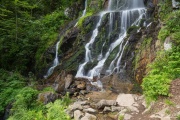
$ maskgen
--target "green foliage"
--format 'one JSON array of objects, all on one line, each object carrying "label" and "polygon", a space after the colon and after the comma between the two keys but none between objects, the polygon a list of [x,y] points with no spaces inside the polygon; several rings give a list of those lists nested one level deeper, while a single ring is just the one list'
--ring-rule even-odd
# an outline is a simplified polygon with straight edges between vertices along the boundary
[{"label": "green foliage", "polygon": [[160,10],[159,15],[161,20],[165,20],[169,14],[170,13],[172,12],[172,7],[168,7],[171,6],[172,6],[172,4],[171,0],[166,0],[164,1],[159,4],[160,8]]},{"label": "green foliage", "polygon": [[166,26],[161,29],[158,35],[158,39],[159,39],[163,41],[164,41],[166,37],[169,37],[167,36],[172,35],[172,37],[175,43],[178,44],[180,43],[179,41],[180,41],[179,39],[180,35],[180,28],[179,30],[180,26],[180,20],[179,22],[180,14],[180,10],[173,12],[168,14],[168,15],[165,20]]},{"label": "green foliage", "polygon": [[47,109],[47,120],[70,120],[70,118],[65,112],[65,108],[67,108],[62,105],[64,103],[60,100],[56,100],[54,103],[50,103],[46,105]]},{"label": "green foliage", "polygon": [[68,106],[72,101],[69,96],[69,95],[68,91],[64,97],[63,97],[62,101],[63,105]]},{"label": "green foliage", "polygon": [[119,116],[118,120],[124,120],[124,115],[119,115]]},{"label": "green foliage", "polygon": [[[165,4],[160,5],[161,9],[160,18],[165,21],[163,21],[165,25],[160,31],[157,38],[163,41],[169,36],[171,37],[173,44],[173,49],[165,52],[163,51],[159,54],[157,56],[154,62],[150,65],[150,69],[151,69],[147,76],[143,79],[142,87],[144,91],[144,93],[146,97],[147,102],[149,102],[152,100],[156,100],[160,95],[167,96],[169,95],[169,87],[171,80],[175,79],[176,78],[180,78],[180,53],[179,40],[180,42],[180,20],[179,22],[180,14],[180,10],[179,10],[172,12],[173,11],[169,8],[165,6],[167,6],[172,2],[170,1],[166,1]],[[168,102],[167,102],[167,104],[172,104]]]},{"label": "green foliage", "polygon": [[177,115],[177,120],[180,120],[180,115]]},{"label": "green foliage", "polygon": [[38,91],[32,88],[28,87],[24,87],[24,88],[20,90],[18,94],[15,96],[15,100],[16,100],[13,104],[13,106],[11,110],[11,115],[8,120],[33,120],[34,118],[38,118],[37,120],[43,119],[44,118],[42,112],[42,110],[38,111],[38,107],[39,107],[37,103],[36,102]]},{"label": "green foliage", "polygon": [[92,15],[94,13],[90,12],[87,12],[85,16],[82,17],[78,20],[78,24],[77,24],[81,29],[83,27],[83,23],[84,21],[87,17]]},{"label": "green foliage", "polygon": [[20,72],[24,75],[27,75],[28,72],[36,72],[35,64],[37,67],[37,69],[46,64],[44,61],[42,63],[42,56],[47,48],[50,46],[52,46],[57,39],[58,35],[58,30],[60,26],[64,25],[65,21],[70,20],[69,18],[65,17],[64,12],[65,8],[70,6],[76,2],[75,0],[71,0],[67,1],[63,0],[50,0],[52,1],[42,0],[39,1],[35,0],[14,0],[16,1],[10,0],[1,0],[0,17],[0,34],[1,38],[0,39],[0,67],[7,70],[15,70]]},{"label": "green foliage", "polygon": [[169,30],[166,28],[162,28],[159,33],[158,35],[158,39],[163,40],[161,41],[165,41],[166,37],[168,37],[170,34]]},{"label": "green foliage", "polygon": [[37,98],[38,91],[32,88],[28,87],[24,87],[24,88],[20,90],[18,94],[16,95],[15,100],[16,100],[13,104],[13,108],[16,112],[18,109],[27,108],[31,108],[33,104],[32,104],[34,100],[38,99]]},{"label": "green foliage", "polygon": [[175,44],[178,45],[180,44],[180,31],[178,32],[176,32],[172,34],[172,39],[173,39]]},{"label": "green foliage", "polygon": [[15,73],[11,72],[8,72],[2,69],[0,69],[0,81],[1,79],[0,88],[0,114],[2,114],[4,110],[5,107],[10,103],[12,103],[15,99],[15,97],[19,92],[25,85],[25,81],[24,77],[22,77],[19,73],[13,72]]},{"label": "green foliage", "polygon": [[51,87],[47,87],[43,89],[43,92],[50,91],[54,93],[55,93],[55,90]]},{"label": "green foliage", "polygon": [[[0,81],[1,79],[0,88],[0,114],[2,115],[4,111],[4,108],[9,104],[13,105],[12,106],[8,120],[35,120],[33,119],[40,120],[54,120],[59,119],[66,120],[70,120],[70,118],[65,112],[65,108],[70,104],[71,100],[68,93],[66,96],[64,96],[62,100],[58,100],[54,103],[50,103],[46,106],[45,106],[41,103],[37,101],[37,97],[40,92],[35,89],[31,87],[26,87],[26,82],[30,82],[28,81],[34,78],[32,74],[28,75],[31,77],[26,79],[16,72],[8,72],[2,69],[0,69]],[[42,91],[52,91],[52,88],[47,88]]]},{"label": "green foliage", "polygon": [[138,28],[139,30],[139,27],[134,25],[134,26],[129,27],[127,31],[128,35],[129,34],[132,32],[136,32],[137,30]]},{"label": "green foliage", "polygon": [[[18,101],[17,99],[13,105],[13,112],[9,118],[7,119],[10,120],[44,120],[70,120],[70,118],[65,112],[65,110],[67,107],[64,100],[57,100],[53,103],[48,103],[47,105],[43,106],[41,104],[37,104],[34,97],[35,94],[33,93],[36,93],[36,90],[31,89],[30,91],[30,89],[26,91],[30,95],[27,95],[19,97],[20,95],[16,96],[21,99],[19,100]],[[21,102],[24,104],[20,104],[20,100]],[[31,101],[30,105],[28,102]],[[29,99],[29,100],[27,99],[28,97]],[[27,104],[26,103],[27,100]],[[12,110],[10,111],[12,112]],[[31,106],[28,106],[29,105]]]},{"label": "green foliage", "polygon": [[179,78],[180,76],[179,74],[180,70],[179,65],[180,67],[180,52],[179,47],[174,47],[171,51],[165,52],[160,52],[157,56],[157,57],[153,63],[149,66],[151,70],[150,71],[147,76],[143,79],[142,87],[144,92],[144,94],[146,97],[147,102],[149,102],[153,100],[156,100],[160,95],[167,96],[169,95],[169,89],[170,83],[172,79]]}]

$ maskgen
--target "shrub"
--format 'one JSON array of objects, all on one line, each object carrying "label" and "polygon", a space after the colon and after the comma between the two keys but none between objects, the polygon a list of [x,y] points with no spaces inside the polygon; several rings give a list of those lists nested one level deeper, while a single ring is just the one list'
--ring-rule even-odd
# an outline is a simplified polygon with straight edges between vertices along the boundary
[{"label": "shrub", "polygon": [[19,92],[25,85],[25,78],[20,75],[19,73],[15,72],[8,72],[2,69],[0,69],[0,81],[1,79],[0,88],[0,92],[1,90],[0,94],[1,98],[0,96],[0,114],[2,114],[4,110],[4,109],[7,105],[15,100],[15,97]]},{"label": "shrub", "polygon": [[179,65],[180,67],[180,56],[179,47],[175,47],[170,51],[164,52],[164,51],[159,53],[157,56],[157,57],[153,63],[149,65],[150,69],[151,69],[149,73],[147,75],[143,80],[142,86],[144,93],[145,96],[148,103],[153,100],[157,100],[158,96],[168,96],[169,94],[169,89],[170,83],[172,79],[179,78],[180,76],[179,74],[180,70]]},{"label": "shrub", "polygon": [[163,41],[167,38],[165,37],[167,37],[171,34],[170,33],[168,29],[164,27],[165,28],[163,28],[159,31],[158,38],[159,39]]},{"label": "shrub", "polygon": [[46,105],[47,109],[47,120],[70,120],[70,117],[65,113],[65,109],[66,107],[62,105],[62,101],[61,100],[57,100],[53,103],[50,103]]}]

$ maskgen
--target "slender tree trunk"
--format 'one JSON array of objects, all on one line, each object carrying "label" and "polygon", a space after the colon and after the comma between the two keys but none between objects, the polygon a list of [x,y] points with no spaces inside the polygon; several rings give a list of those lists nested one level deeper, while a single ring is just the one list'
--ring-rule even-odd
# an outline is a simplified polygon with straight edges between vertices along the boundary
[{"label": "slender tree trunk", "polygon": [[15,42],[17,42],[18,32],[17,27],[18,29],[18,24],[17,11],[17,6],[15,4],[15,13],[16,19],[15,17],[16,21],[16,33]]}]

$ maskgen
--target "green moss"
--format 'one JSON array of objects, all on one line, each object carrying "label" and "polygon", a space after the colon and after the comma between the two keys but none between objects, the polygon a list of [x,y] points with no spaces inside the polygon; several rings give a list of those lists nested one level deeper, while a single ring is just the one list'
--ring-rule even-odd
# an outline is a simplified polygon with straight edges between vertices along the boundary
[{"label": "green moss", "polygon": [[83,28],[83,23],[85,19],[93,14],[92,12],[87,12],[85,16],[81,17],[78,21],[78,25],[77,23],[78,27]]},{"label": "green moss", "polygon": [[161,20],[165,20],[172,11],[172,7],[168,7],[171,6],[172,6],[172,1],[171,0],[167,0],[165,1],[164,1],[159,4],[160,8],[160,10],[159,15]]},{"label": "green moss", "polygon": [[70,70],[70,71],[77,70],[79,65],[78,57],[81,56],[85,55],[84,54],[84,46],[82,46],[73,56],[68,59],[69,60],[64,61],[63,65],[63,69],[66,69],[67,71]]},{"label": "green moss", "polygon": [[136,30],[140,28],[137,26],[132,26],[128,28],[127,33],[130,34],[132,32],[136,31],[138,31]]},{"label": "green moss", "polygon": [[178,45],[180,44],[180,31],[178,32],[176,32],[172,34],[172,38],[175,44]]}]

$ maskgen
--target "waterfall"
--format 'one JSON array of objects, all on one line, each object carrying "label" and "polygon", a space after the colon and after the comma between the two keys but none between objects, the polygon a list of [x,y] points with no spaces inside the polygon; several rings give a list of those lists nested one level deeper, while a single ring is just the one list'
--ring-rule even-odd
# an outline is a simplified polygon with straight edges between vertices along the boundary
[{"label": "waterfall", "polygon": [[59,40],[56,44],[56,50],[55,57],[53,63],[53,65],[48,69],[47,74],[43,77],[46,78],[52,74],[55,68],[59,63],[58,56],[58,50],[60,41]]},{"label": "waterfall", "polygon": [[[83,13],[81,17],[79,19],[85,16],[86,14],[87,8],[87,4],[88,0],[85,0],[85,6],[84,4],[85,7],[83,11]],[[78,23],[79,22],[77,22],[74,27],[76,27]]]},{"label": "waterfall", "polygon": [[100,12],[100,18],[97,24],[95,30],[94,28],[93,33],[90,40],[85,46],[86,53],[85,54],[85,62],[79,66],[79,68],[77,72],[76,77],[83,77],[84,75],[84,67],[88,62],[92,61],[91,52],[90,48],[93,43],[94,43],[95,39],[98,34],[98,29],[101,23],[102,19],[102,18],[104,15],[105,13],[106,15],[106,12],[102,12],[101,14]]},{"label": "waterfall", "polygon": [[[58,57],[58,50],[60,41],[59,40],[56,44],[56,50],[55,57],[53,63],[53,64],[48,70],[46,74],[45,76],[44,74],[44,77],[45,79],[52,74],[56,66],[58,66],[59,62]],[[83,13],[81,17],[80,18],[84,17],[86,13],[87,7],[87,1],[89,0],[85,0],[85,10],[84,8]],[[74,27],[79,23],[77,22]]]},{"label": "waterfall", "polygon": [[[104,11],[99,14],[99,19],[90,39],[90,40],[85,46],[86,53],[85,54],[85,59],[84,63],[80,64],[79,68],[76,75],[76,78],[85,78],[90,80],[90,81],[95,77],[99,77],[104,67],[106,61],[111,54],[114,49],[119,46],[119,51],[109,65],[108,69],[105,70],[108,75],[113,73],[114,72],[119,73],[121,68],[120,66],[122,58],[122,56],[126,46],[128,45],[128,41],[129,40],[125,41],[125,38],[127,34],[126,32],[129,27],[134,25],[138,26],[140,23],[141,19],[146,17],[146,10],[144,6],[143,0],[109,0],[109,4],[107,10]],[[98,58],[95,58],[92,55],[93,49],[93,45],[97,37],[99,32],[99,28],[102,22],[105,15],[109,15],[109,28],[108,39],[110,39],[110,35],[111,35],[113,31],[113,26],[118,23],[114,23],[115,19],[114,16],[118,14],[119,18],[118,16],[119,21],[118,26],[120,26],[119,33],[119,37],[114,40],[110,43],[109,48],[105,51],[102,52],[103,48],[101,51],[98,56]],[[88,63],[93,63],[94,58],[99,62],[95,65],[92,69],[89,69],[86,73],[85,68]],[[103,44],[102,45],[102,49],[106,43],[106,41],[105,40]],[[105,54],[104,55],[101,53],[105,52]]]}]

